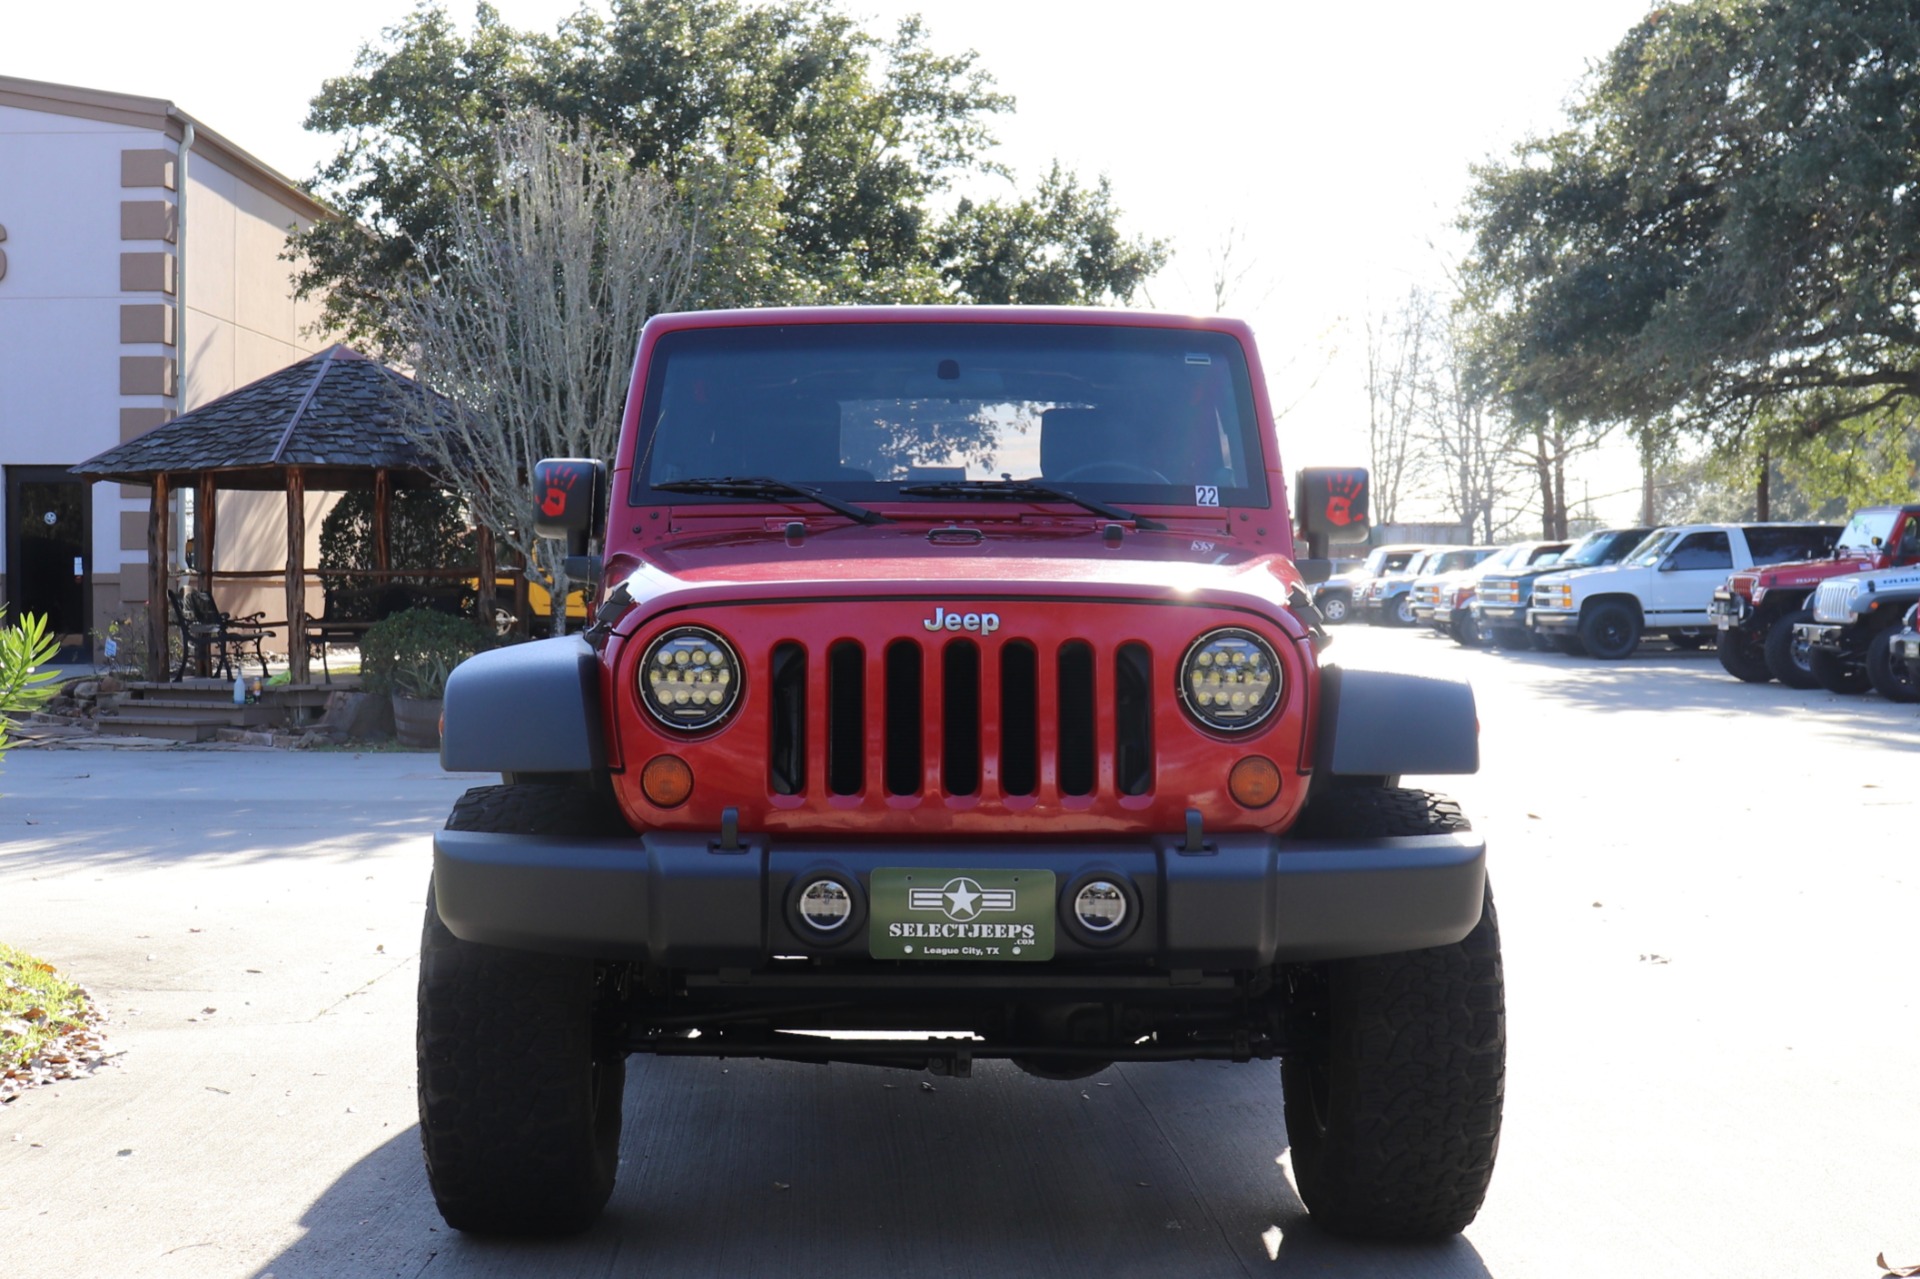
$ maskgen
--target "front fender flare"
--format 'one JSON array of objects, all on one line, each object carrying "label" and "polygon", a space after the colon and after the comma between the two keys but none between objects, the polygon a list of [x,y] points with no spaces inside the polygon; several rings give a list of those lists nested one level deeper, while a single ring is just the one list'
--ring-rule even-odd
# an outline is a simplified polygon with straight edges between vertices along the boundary
[{"label": "front fender flare", "polygon": [[1472,774],[1479,768],[1477,709],[1471,687],[1466,683],[1398,673],[1347,670],[1330,666],[1322,672],[1321,758],[1328,773],[1335,776],[1399,776],[1407,774]]},{"label": "front fender flare", "polygon": [[518,773],[599,773],[606,765],[598,654],[578,635],[539,640],[481,653],[460,664],[449,678],[445,694],[441,762],[446,771]]}]

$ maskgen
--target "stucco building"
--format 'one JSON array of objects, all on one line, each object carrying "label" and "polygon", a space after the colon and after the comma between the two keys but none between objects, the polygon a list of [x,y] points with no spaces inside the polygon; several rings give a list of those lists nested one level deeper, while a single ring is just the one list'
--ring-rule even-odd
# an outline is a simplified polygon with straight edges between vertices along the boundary
[{"label": "stucco building", "polygon": [[[326,347],[333,338],[312,332],[318,305],[296,301],[286,251],[288,232],[332,215],[287,179],[168,101],[0,76],[0,520],[5,532],[0,568],[8,614],[49,613],[70,657],[83,652],[89,632],[147,598],[149,488],[86,483],[66,468]],[[277,570],[286,563],[285,501],[278,493],[221,493],[215,558],[222,570]],[[222,590],[221,605],[236,611],[285,611],[279,582]],[[174,497],[173,530],[191,530],[191,493]],[[316,532],[329,495],[314,493],[306,527]],[[180,533],[165,554],[182,569],[189,549]]]}]

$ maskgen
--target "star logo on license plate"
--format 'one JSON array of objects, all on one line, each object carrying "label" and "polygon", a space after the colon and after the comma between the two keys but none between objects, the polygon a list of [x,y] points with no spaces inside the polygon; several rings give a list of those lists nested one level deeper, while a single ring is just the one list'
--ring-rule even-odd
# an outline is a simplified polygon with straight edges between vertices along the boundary
[{"label": "star logo on license plate", "polygon": [[1012,889],[983,889],[975,880],[965,877],[956,877],[939,889],[923,888],[910,889],[909,908],[914,911],[938,912],[957,922],[968,922],[987,912],[1015,911],[1016,907],[1016,891]]}]

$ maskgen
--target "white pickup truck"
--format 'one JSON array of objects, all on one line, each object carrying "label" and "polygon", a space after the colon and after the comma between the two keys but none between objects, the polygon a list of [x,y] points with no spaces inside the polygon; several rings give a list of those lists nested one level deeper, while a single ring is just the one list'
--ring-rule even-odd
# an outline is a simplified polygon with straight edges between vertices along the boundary
[{"label": "white pickup truck", "polygon": [[1799,524],[1691,524],[1658,528],[1616,565],[1545,575],[1535,581],[1528,616],[1529,627],[1569,651],[1582,651],[1607,661],[1630,657],[1645,634],[1660,634],[1682,648],[1699,648],[1714,634],[1708,609],[1715,591],[1733,571],[1809,557],[1822,536],[1831,545],[1830,526]]}]

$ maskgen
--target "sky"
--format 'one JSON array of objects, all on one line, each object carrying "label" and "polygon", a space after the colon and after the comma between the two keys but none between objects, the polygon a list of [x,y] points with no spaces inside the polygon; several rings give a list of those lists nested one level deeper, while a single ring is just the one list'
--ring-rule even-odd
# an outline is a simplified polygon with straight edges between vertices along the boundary
[{"label": "sky", "polygon": [[[1364,464],[1366,400],[1361,358],[1365,316],[1392,308],[1414,285],[1441,290],[1464,244],[1453,227],[1474,163],[1504,157],[1526,134],[1553,131],[1586,74],[1648,10],[1648,0],[1589,0],[1561,5],[1529,0],[1378,0],[1374,3],[1141,3],[1125,0],[838,0],[840,8],[883,34],[908,13],[921,14],[937,51],[972,50],[1018,107],[995,122],[1000,159],[1016,176],[999,194],[1029,189],[1055,158],[1084,177],[1109,176],[1127,229],[1169,241],[1175,257],[1135,303],[1175,311],[1212,311],[1215,264],[1230,237],[1235,285],[1225,310],[1254,322],[1280,421],[1289,466]],[[350,71],[357,50],[412,10],[412,0],[331,0],[323,5],[267,5],[255,0],[193,0],[170,10],[128,0],[95,0],[80,6],[0,0],[0,73],[167,99],[292,179],[309,177],[334,144],[301,128],[308,101],[326,77]],[[1602,518],[1632,518],[1639,489],[1631,457],[1617,451],[1591,463],[1581,479]],[[494,0],[508,24],[550,32],[581,0]],[[470,24],[473,0],[445,0],[456,21]]]}]

